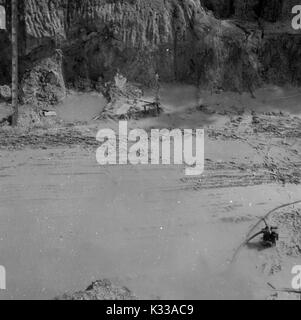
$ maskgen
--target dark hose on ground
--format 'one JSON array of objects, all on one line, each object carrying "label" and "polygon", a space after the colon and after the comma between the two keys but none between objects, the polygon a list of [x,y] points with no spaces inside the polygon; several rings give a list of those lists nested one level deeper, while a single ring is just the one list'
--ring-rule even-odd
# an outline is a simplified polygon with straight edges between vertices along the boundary
[{"label": "dark hose on ground", "polygon": [[270,211],[263,217],[251,228],[246,237],[246,239],[236,250],[231,261],[231,264],[235,262],[238,255],[240,251],[244,246],[248,244],[250,240],[254,238],[255,237],[250,235],[257,229],[260,224],[268,219],[272,213],[286,207],[297,204],[301,203],[301,200],[299,200],[294,202],[285,204],[277,207]]}]

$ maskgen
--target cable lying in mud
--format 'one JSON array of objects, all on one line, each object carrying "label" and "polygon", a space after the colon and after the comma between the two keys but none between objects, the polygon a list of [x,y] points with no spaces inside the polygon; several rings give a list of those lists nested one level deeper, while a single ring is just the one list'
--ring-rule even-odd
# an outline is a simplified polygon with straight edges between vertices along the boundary
[{"label": "cable lying in mud", "polygon": [[246,239],[236,250],[230,263],[232,263],[231,264],[235,262],[238,255],[241,249],[249,243],[250,239],[254,238],[254,235],[252,238],[251,235],[258,227],[261,223],[266,221],[270,216],[273,213],[279,210],[289,206],[295,205],[301,203],[301,200],[299,200],[294,202],[285,204],[277,207],[270,211],[263,217],[251,228],[246,237]]},{"label": "cable lying in mud", "polygon": [[[299,294],[301,295],[301,291],[299,290],[292,289],[288,288],[283,288],[277,289],[275,286],[268,282],[267,284],[270,288],[276,292],[281,292],[288,293]],[[299,297],[301,298],[301,296]]]}]

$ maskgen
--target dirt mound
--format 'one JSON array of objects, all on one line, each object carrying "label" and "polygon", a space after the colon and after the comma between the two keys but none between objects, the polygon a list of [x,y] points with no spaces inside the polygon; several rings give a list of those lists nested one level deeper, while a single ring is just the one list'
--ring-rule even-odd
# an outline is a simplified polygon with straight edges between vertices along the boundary
[{"label": "dirt mound", "polygon": [[79,292],[72,294],[65,294],[60,297],[58,297],[54,300],[135,300],[137,299],[129,289],[125,287],[120,287],[113,284],[108,280],[101,280],[95,282],[84,291]]}]

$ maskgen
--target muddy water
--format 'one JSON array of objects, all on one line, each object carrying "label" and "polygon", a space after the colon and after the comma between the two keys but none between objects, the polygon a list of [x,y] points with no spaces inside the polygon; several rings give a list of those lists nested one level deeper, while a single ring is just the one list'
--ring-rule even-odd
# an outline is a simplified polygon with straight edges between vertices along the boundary
[{"label": "muddy water", "polygon": [[2,164],[0,194],[0,263],[7,269],[7,292],[1,292],[1,298],[19,299],[48,299],[65,292],[83,289],[95,279],[109,278],[127,286],[143,298],[189,298],[240,299],[256,297],[255,284],[248,281],[256,279],[257,274],[249,274],[245,267],[241,269],[239,264],[229,268],[228,261],[248,229],[256,221],[257,217],[276,205],[293,200],[300,195],[301,187],[260,186],[256,187],[182,191],[180,180],[183,176],[183,169],[176,167],[100,167],[96,165],[94,155],[76,149],[70,150],[26,151],[2,153],[1,158]]},{"label": "muddy water", "polygon": [[[237,94],[239,93],[230,93],[212,94],[209,92],[204,92],[199,93],[196,87],[192,85],[174,84],[163,84],[160,91],[161,100],[166,112],[180,112],[197,106],[201,104],[218,104],[221,109],[230,107],[231,106],[242,107],[246,109],[255,110],[259,112],[266,111],[285,111],[297,114],[301,113],[300,103],[301,91],[297,88],[283,88],[275,86],[270,86],[260,89],[255,92],[256,99],[252,99],[249,93]],[[101,94],[95,93],[81,93],[71,92],[67,97],[64,102],[60,104],[57,108],[58,115],[64,120],[68,122],[84,121],[90,121],[96,116],[100,114],[107,103],[106,99]],[[151,101],[155,98],[155,94],[153,90],[146,90],[144,99]]]},{"label": "muddy water", "polygon": [[[247,110],[254,110],[258,112],[268,112],[266,111],[277,112],[281,111],[291,113],[297,115],[301,115],[301,107],[300,103],[301,95],[301,89],[293,87],[282,87],[271,85],[259,89],[254,92],[255,99],[247,92],[241,94],[232,92],[222,92],[218,94],[207,91],[198,92],[197,88],[193,85],[173,84],[163,84],[160,92],[162,104],[165,106],[166,111],[179,111],[201,105],[201,104],[218,106],[222,110],[226,109],[233,106]],[[154,96],[154,92],[150,90],[146,91],[146,96],[151,100]]]},{"label": "muddy water", "polygon": [[96,116],[100,114],[107,103],[105,98],[101,94],[95,93],[75,93],[73,92],[68,95],[64,102],[59,105],[56,109],[58,114],[61,118],[67,122],[84,121],[90,121]]}]

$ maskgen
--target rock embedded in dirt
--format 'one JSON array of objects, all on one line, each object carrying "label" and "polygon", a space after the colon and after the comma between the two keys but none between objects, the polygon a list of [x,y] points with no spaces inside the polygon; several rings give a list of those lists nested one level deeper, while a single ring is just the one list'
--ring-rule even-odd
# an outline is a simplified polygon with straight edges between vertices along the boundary
[{"label": "rock embedded in dirt", "polygon": [[114,285],[111,281],[107,280],[102,280],[95,282],[84,291],[79,292],[72,294],[66,294],[60,297],[58,297],[54,300],[138,300],[128,288]]},{"label": "rock embedded in dirt", "polygon": [[[253,92],[254,88],[267,81],[274,84],[301,84],[301,70],[297,59],[301,42],[300,34],[294,33],[291,27],[291,6],[297,3],[293,0],[284,2],[279,0],[268,1],[246,0],[242,1],[156,0],[113,1],[107,0],[89,1],[83,6],[81,1],[61,0],[52,1],[48,4],[47,0],[29,0],[24,2],[22,9],[25,18],[22,22],[20,48],[22,53],[20,71],[20,77],[24,78],[26,95],[34,94],[35,99],[47,101],[51,89],[54,93],[50,98],[52,104],[64,94],[62,79],[86,91],[101,78],[111,82],[118,69],[129,81],[151,86],[155,83],[155,74],[159,71],[162,81],[178,81],[198,83],[203,87],[218,89]],[[53,72],[52,64],[47,62],[50,52],[57,49],[62,49],[64,64]],[[7,70],[5,66],[10,60],[10,50],[6,50],[0,55],[6,63],[0,63],[0,83],[8,80]],[[26,71],[45,65],[44,70],[49,69],[50,75],[44,74],[41,80]],[[37,92],[29,92],[27,82],[34,84]],[[7,35],[0,35],[0,43],[7,40]],[[57,81],[59,85],[52,85]]]},{"label": "rock embedded in dirt", "polygon": [[37,106],[41,103],[45,108],[45,103],[51,105],[56,104],[64,99],[66,95],[66,90],[64,81],[62,73],[62,56],[60,52],[56,51],[52,56],[41,60],[36,65],[29,69],[24,73],[23,78],[21,84],[22,95],[22,100],[24,104],[34,105]]},{"label": "rock embedded in dirt", "polygon": [[4,100],[6,101],[10,99],[11,99],[12,95],[11,88],[9,86],[5,85],[1,86],[0,87],[0,100]]}]

